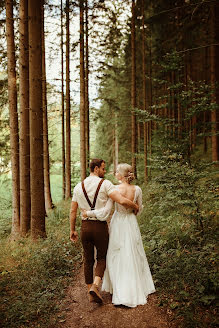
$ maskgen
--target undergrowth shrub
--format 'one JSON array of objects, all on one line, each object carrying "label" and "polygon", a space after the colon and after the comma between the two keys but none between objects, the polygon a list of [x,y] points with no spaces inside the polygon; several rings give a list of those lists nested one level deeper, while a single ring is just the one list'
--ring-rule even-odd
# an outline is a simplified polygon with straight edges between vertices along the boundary
[{"label": "undergrowth shrub", "polygon": [[81,248],[80,244],[72,244],[69,239],[69,204],[64,203],[57,206],[55,210],[51,211],[47,219],[47,239],[34,242],[28,239],[22,239],[14,243],[10,243],[6,240],[2,242],[1,249],[2,260],[1,269],[1,279],[0,283],[1,291],[1,322],[4,327],[48,327],[49,324],[54,323],[59,319],[54,314],[59,310],[59,300],[65,296],[65,288],[73,276],[75,269],[81,258]]},{"label": "undergrowth shrub", "polygon": [[167,304],[178,317],[182,319],[182,326],[188,328],[201,327],[205,328],[216,327],[216,312],[218,284],[218,274],[216,265],[218,258],[216,247],[218,237],[217,222],[218,180],[219,176],[215,168],[201,162],[192,164],[185,159],[179,151],[174,151],[168,150],[157,153],[155,164],[156,173],[152,181],[142,186],[144,208],[139,220],[143,241],[152,271],[156,289],[160,292],[160,306]]}]

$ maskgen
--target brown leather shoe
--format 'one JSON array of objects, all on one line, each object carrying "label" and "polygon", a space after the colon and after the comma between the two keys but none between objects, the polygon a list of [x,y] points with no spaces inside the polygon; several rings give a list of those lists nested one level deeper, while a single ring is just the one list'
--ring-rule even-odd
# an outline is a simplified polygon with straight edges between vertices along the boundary
[{"label": "brown leather shoe", "polygon": [[89,302],[95,302],[93,295],[92,296],[89,292],[88,294],[89,298]]},{"label": "brown leather shoe", "polygon": [[98,287],[97,285],[93,284],[92,285],[90,289],[89,294],[93,297],[93,301],[97,303],[102,303],[103,301],[103,300],[99,292]]}]

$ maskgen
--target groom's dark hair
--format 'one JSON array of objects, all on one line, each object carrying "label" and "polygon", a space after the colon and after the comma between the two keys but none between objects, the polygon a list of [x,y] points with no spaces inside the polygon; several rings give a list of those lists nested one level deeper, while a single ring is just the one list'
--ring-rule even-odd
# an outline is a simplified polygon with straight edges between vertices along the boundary
[{"label": "groom's dark hair", "polygon": [[104,163],[106,162],[102,159],[92,159],[89,166],[90,167],[90,171],[93,172],[94,172],[95,167],[97,166],[99,169],[102,163]]}]

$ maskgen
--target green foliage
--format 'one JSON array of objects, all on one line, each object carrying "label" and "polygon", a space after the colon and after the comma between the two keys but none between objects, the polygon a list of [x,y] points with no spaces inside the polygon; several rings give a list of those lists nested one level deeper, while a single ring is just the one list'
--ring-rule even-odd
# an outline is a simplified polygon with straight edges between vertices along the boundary
[{"label": "green foliage", "polygon": [[65,288],[69,283],[73,276],[74,272],[81,257],[81,248],[80,244],[74,246],[69,239],[69,222],[68,218],[69,212],[69,203],[62,202],[55,210],[50,212],[47,221],[47,228],[48,238],[45,240],[39,240],[34,243],[28,239],[22,239],[14,243],[4,240],[0,250],[2,262],[1,267],[1,280],[0,284],[1,290],[1,303],[0,307],[2,315],[1,322],[4,327],[49,327],[51,324],[58,325],[59,317],[55,314],[59,309],[60,299],[65,296]]},{"label": "green foliage", "polygon": [[7,88],[7,83],[6,74],[0,72],[0,172],[7,171],[9,171],[8,165],[10,158],[10,146],[9,142],[10,140],[9,121],[7,103],[8,99]]},{"label": "green foliage", "polygon": [[0,239],[10,234],[11,228],[11,221],[12,209],[11,188],[11,178],[9,174],[4,174],[0,175]]},{"label": "green foliage", "polygon": [[218,239],[217,218],[217,201],[218,175],[214,167],[201,163],[192,165],[183,158],[182,153],[173,149],[162,144],[162,153],[160,148],[154,157],[153,166],[153,180],[143,187],[144,203],[144,209],[140,219],[140,224],[143,240],[155,281],[156,289],[161,292],[160,305],[168,304],[172,311],[183,320],[182,326],[187,328],[202,327],[213,327],[217,324],[214,315],[214,308],[216,304],[218,287],[217,259],[216,244]]}]

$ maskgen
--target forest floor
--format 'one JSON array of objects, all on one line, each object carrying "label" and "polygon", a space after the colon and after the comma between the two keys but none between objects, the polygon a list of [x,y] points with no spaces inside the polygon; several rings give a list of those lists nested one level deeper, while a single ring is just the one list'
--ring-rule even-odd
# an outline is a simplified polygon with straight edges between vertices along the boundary
[{"label": "forest floor", "polygon": [[130,308],[123,306],[114,306],[111,301],[111,295],[108,293],[102,292],[103,302],[102,306],[96,303],[90,303],[88,297],[87,288],[84,282],[83,268],[80,267],[71,286],[67,288],[66,296],[62,303],[61,310],[58,316],[60,319],[60,325],[58,327],[56,322],[56,328],[122,328],[136,328],[134,327],[143,328],[177,328],[177,324],[173,322],[173,315],[171,311],[164,307],[159,307],[159,301],[156,293],[148,296],[148,303],[143,306],[139,306],[135,308]]}]

